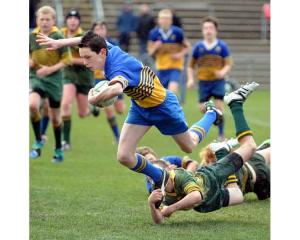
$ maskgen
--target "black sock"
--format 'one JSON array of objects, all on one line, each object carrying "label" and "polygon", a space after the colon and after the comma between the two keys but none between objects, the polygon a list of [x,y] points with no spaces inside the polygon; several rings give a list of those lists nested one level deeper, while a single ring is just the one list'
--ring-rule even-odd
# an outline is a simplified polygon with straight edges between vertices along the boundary
[{"label": "black sock", "polygon": [[53,127],[54,131],[55,141],[55,148],[57,149],[61,149],[62,145],[61,147],[61,125],[57,126],[59,127]]},{"label": "black sock", "polygon": [[40,121],[40,117],[34,117],[36,118],[31,117],[31,121],[35,136],[36,140],[37,141],[41,141]]},{"label": "black sock", "polygon": [[63,139],[65,142],[70,143],[70,139],[71,127],[71,116],[67,116],[63,117]]}]

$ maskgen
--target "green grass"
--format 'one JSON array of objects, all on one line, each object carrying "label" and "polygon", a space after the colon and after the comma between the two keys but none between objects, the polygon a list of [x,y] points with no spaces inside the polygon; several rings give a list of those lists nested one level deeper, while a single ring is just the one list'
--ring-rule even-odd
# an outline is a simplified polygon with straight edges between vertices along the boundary
[{"label": "green grass", "polygon": [[[215,240],[220,239],[256,239],[261,240],[270,238],[270,201],[257,201],[254,195],[248,195],[244,204],[238,206],[222,209],[213,213],[203,214],[192,211],[175,213],[165,224],[157,226],[152,223],[147,204],[147,197],[143,176],[132,172],[120,165],[116,159],[116,146],[112,144],[113,138],[103,113],[99,118],[90,117],[86,119],[79,119],[74,109],[73,120],[72,143],[73,150],[65,154],[65,161],[61,164],[55,165],[50,162],[53,152],[53,139],[52,128],[48,129],[49,140],[44,148],[42,158],[30,161],[30,239],[60,239],[77,239],[91,240],[98,239],[173,239],[203,239]],[[257,144],[270,136],[270,91],[256,91],[245,104],[245,113],[251,127],[254,131]],[[175,154],[184,155],[170,137],[161,135],[156,129],[152,128],[143,139],[140,145],[148,145],[152,147],[161,155]],[[187,104],[183,107],[189,125],[196,121],[201,117],[196,104],[197,99],[196,91],[188,92]],[[227,107],[225,115],[226,119],[226,137],[234,136],[234,127],[232,119]],[[197,160],[198,150],[217,136],[217,129],[213,126],[207,138],[195,152],[189,156]],[[121,124],[126,116],[119,116],[117,121]],[[33,137],[31,130],[30,134],[32,143]],[[127,108],[129,103],[127,98]]]}]

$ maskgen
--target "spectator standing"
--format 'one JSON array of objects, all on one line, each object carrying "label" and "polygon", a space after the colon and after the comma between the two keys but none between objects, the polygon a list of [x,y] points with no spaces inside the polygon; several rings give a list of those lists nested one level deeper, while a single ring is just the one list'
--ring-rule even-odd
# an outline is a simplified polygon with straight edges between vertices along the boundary
[{"label": "spectator standing", "polygon": [[120,46],[124,51],[128,52],[129,50],[130,43],[130,39],[136,30],[137,24],[137,18],[134,14],[132,8],[132,6],[130,2],[125,2],[123,6],[123,8],[119,15],[117,19],[117,24],[116,22],[119,41]]}]

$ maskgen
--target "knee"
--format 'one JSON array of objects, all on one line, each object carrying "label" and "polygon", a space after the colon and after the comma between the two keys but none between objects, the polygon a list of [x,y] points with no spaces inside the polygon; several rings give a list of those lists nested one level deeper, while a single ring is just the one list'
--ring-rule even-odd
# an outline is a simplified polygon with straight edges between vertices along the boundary
[{"label": "knee", "polygon": [[125,151],[118,151],[117,156],[118,161],[123,165],[127,166],[131,164],[132,162],[133,155],[132,155]]},{"label": "knee", "polygon": [[37,103],[30,103],[29,106],[30,113],[37,113],[39,111],[39,107]]},{"label": "knee", "polygon": [[56,117],[55,117],[51,119],[52,124],[54,128],[59,127],[61,123],[60,119]]},{"label": "knee", "polygon": [[181,150],[185,152],[186,153],[192,153],[193,148],[189,146],[185,145],[181,145],[183,146],[180,146]]},{"label": "knee", "polygon": [[78,114],[79,118],[83,118],[87,116],[88,114],[87,110],[86,112],[78,112]]},{"label": "knee", "polygon": [[72,108],[71,103],[69,103],[63,102],[62,105],[62,109],[65,114],[70,114],[71,110],[71,106]]}]

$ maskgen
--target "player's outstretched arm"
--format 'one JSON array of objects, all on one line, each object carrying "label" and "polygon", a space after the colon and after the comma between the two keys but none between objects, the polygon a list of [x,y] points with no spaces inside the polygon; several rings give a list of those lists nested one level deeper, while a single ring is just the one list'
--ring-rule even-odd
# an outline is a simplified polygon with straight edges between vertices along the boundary
[{"label": "player's outstretched arm", "polygon": [[163,223],[164,219],[164,218],[160,210],[161,209],[156,209],[155,204],[157,202],[161,200],[162,196],[161,190],[159,189],[157,189],[153,191],[152,192],[148,198],[148,202],[150,209],[152,218],[154,223],[159,224]]},{"label": "player's outstretched arm", "polygon": [[161,212],[164,218],[165,217],[169,217],[175,212],[181,210],[188,210],[193,208],[200,204],[202,201],[202,197],[200,192],[198,191],[192,191],[179,201],[169,206],[163,208]]},{"label": "player's outstretched arm", "polygon": [[70,46],[77,45],[81,42],[81,38],[83,37],[78,37],[62,39],[53,39],[43,34],[39,33],[38,35],[37,33],[37,39],[36,41],[42,46],[47,46],[47,50],[55,50],[61,48],[65,46]]}]

